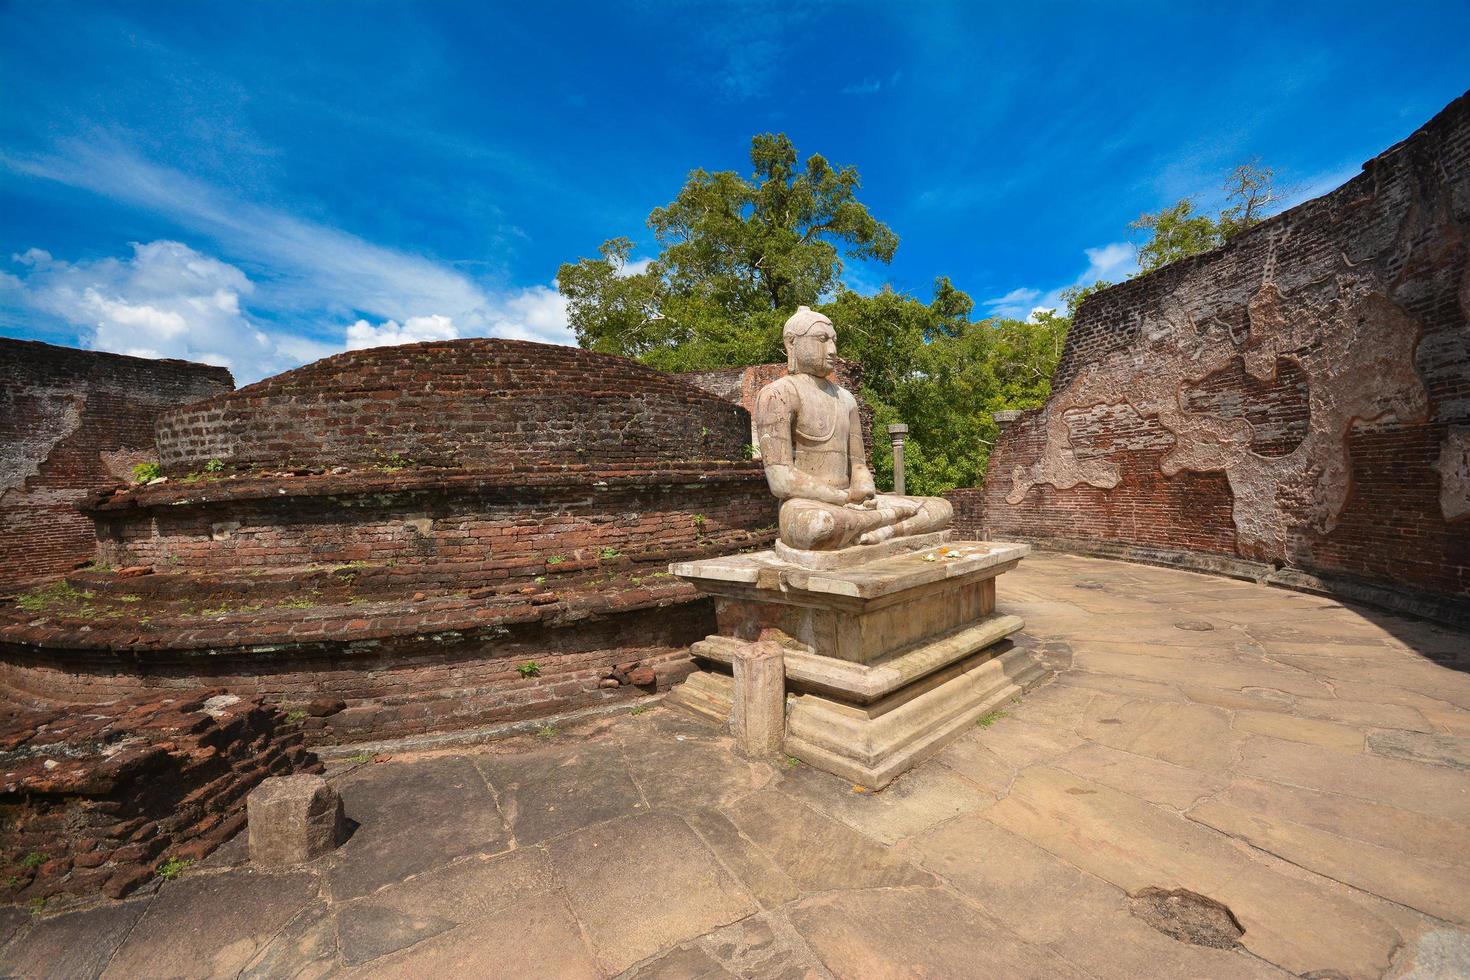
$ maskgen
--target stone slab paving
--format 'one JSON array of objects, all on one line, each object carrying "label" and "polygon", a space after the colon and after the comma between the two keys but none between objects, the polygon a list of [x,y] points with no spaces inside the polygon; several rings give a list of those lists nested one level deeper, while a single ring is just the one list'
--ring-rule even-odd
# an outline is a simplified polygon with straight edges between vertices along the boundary
[{"label": "stone slab paving", "polygon": [[0,911],[0,975],[32,977],[759,977],[1470,977],[1470,635],[1317,597],[1172,570],[1043,553],[1005,577],[999,606],[1028,620],[1021,641],[1058,672],[1053,681],[990,716],[928,763],[876,794],[790,761],[744,762],[721,733],[667,707],[471,750],[403,753],[383,762],[339,762],[331,776],[359,827],[339,851],[300,869],[271,873],[250,869],[241,840],[132,900],[40,914]]}]

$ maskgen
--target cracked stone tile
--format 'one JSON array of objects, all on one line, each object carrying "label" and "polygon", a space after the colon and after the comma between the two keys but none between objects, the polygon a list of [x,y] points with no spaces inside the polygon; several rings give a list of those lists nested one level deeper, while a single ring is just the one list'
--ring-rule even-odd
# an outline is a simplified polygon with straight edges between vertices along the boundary
[{"label": "cracked stone tile", "polygon": [[384,977],[450,978],[455,977],[504,977],[519,980],[590,980],[603,976],[584,941],[578,923],[559,893],[545,892],[528,896],[511,907],[467,922],[401,950],[346,971],[340,976],[368,980]]},{"label": "cracked stone tile", "polygon": [[1023,941],[1046,946],[1092,976],[1125,979],[1147,976],[1195,977],[1281,977],[1285,975],[1240,951],[1203,948],[1177,941],[1145,924],[1128,910],[1125,891],[1082,871],[1038,846],[979,817],[971,815],[945,825],[915,841],[924,866],[980,904],[982,908]]},{"label": "cracked stone tile", "polygon": [[979,728],[965,737],[977,741],[1004,763],[1015,768],[1020,768],[1055,758],[1082,744],[1084,739],[1066,729],[1032,722],[1020,717],[1017,708],[1009,707],[1000,712],[999,717],[990,726]]},{"label": "cracked stone tile", "polygon": [[1242,804],[1241,796],[1228,794],[1224,797],[1205,801],[1189,812],[1190,819],[1245,841],[1298,866],[1428,914],[1460,924],[1470,924],[1470,876],[1466,867],[1437,859],[1426,859],[1283,819],[1275,810]]},{"label": "cracked stone tile", "polygon": [[[678,810],[715,806],[765,786],[774,776],[768,764],[747,762],[734,754],[731,740],[724,737],[716,739],[683,735],[676,729],[670,735],[650,726],[646,729],[623,735],[623,746],[630,773],[650,805]],[[677,724],[671,718],[667,724]]]},{"label": "cracked stone tile", "polygon": [[1199,824],[1125,794],[1055,769],[1032,768],[1021,773],[1007,798],[980,814],[984,818],[1132,894],[1146,888],[1187,889],[1228,906],[1246,931],[1240,942],[1250,951],[1293,973],[1337,970],[1350,977],[1379,977],[1387,968],[1400,936],[1388,923],[1325,888],[1281,875],[1254,861],[1237,843]]},{"label": "cracked stone tile", "polygon": [[1181,766],[1096,743],[1089,743],[1055,760],[1052,765],[1088,780],[1105,785],[1141,799],[1178,810],[1185,810],[1200,800],[1224,789],[1228,782],[1226,774]]},{"label": "cracked stone tile", "polygon": [[618,973],[656,953],[759,911],[756,903],[742,885],[731,877],[683,820],[665,811],[610,821],[549,842],[546,848],[576,914],[596,949],[597,960],[608,973]]},{"label": "cracked stone tile", "polygon": [[372,765],[359,770],[339,783],[347,816],[360,824],[353,836],[333,854],[327,876],[333,898],[339,901],[363,895],[470,854],[499,852],[510,847],[510,838],[484,778],[471,759],[460,755]]},{"label": "cracked stone tile", "polygon": [[1470,795],[1464,775],[1457,770],[1360,753],[1352,753],[1254,735],[1242,749],[1240,761],[1234,769],[1238,774],[1361,799],[1392,804],[1432,816],[1470,822]]},{"label": "cracked stone tile", "polygon": [[1329,684],[1306,671],[1258,666],[1221,665],[1206,661],[1180,661],[1105,653],[1094,653],[1081,664],[1088,671],[1109,676],[1132,678],[1164,684],[1193,684],[1236,689],[1256,687],[1270,688],[1305,697],[1331,696]]},{"label": "cracked stone tile", "polygon": [[1231,729],[1230,715],[1222,709],[1191,703],[1152,702],[1100,696],[1090,704],[1077,731],[1087,738],[1113,747],[1189,768],[1219,771],[1229,768],[1245,738]]},{"label": "cracked stone tile", "polygon": [[237,870],[217,874],[186,876],[165,884],[107,966],[104,977],[211,977],[237,974],[253,960],[288,922],[318,897],[319,886],[315,875],[307,872],[263,873],[250,870]]},{"label": "cracked stone tile", "polygon": [[763,907],[772,909],[800,896],[802,890],[768,854],[741,833],[738,827],[724,815],[714,810],[686,810],[681,814],[689,825],[696,831],[723,864],[732,872]]},{"label": "cracked stone tile", "polygon": [[1348,699],[1339,688],[1338,698],[1296,698],[1292,712],[1303,717],[1325,720],[1362,728],[1374,727],[1428,732],[1433,729],[1418,710],[1409,706]]},{"label": "cracked stone tile", "polygon": [[732,822],[805,892],[909,884],[932,884],[931,876],[907,863],[890,850],[845,825],[776,790],[767,789],[743,799],[725,810]]},{"label": "cracked stone tile", "polygon": [[324,903],[317,903],[306,908],[283,928],[240,975],[240,980],[306,980],[328,976],[337,970],[336,917]]},{"label": "cracked stone tile", "polygon": [[1270,736],[1285,740],[1317,745],[1346,752],[1360,752],[1364,747],[1364,734],[1361,729],[1318,719],[1296,717],[1285,713],[1250,710],[1237,710],[1234,717],[1234,727],[1237,732]]},{"label": "cracked stone tile", "polygon": [[962,813],[975,811],[993,803],[996,796],[985,792],[947,768],[940,766],[921,766],[903,774],[881,792],[855,792],[852,783],[803,764],[785,773],[778,784],[780,790],[872,839],[891,845]]},{"label": "cracked stone tile", "polygon": [[373,904],[359,904],[346,906],[339,915],[338,932],[343,961],[349,966],[355,966],[410,946],[453,928],[457,923],[452,920],[414,910],[401,910]]},{"label": "cracked stone tile", "polygon": [[808,897],[790,908],[791,922],[829,971],[838,977],[867,978],[1008,976],[1012,977],[1082,978],[1087,976],[1044,947],[1027,944],[949,892],[933,888],[911,886],[838,892]]},{"label": "cracked stone tile", "polygon": [[28,913],[16,912],[25,924],[22,932],[0,955],[0,975],[8,977],[46,977],[95,978],[101,975],[118,946],[148,908],[149,899],[106,904],[97,908],[33,920]]},{"label": "cracked stone tile", "polygon": [[644,808],[643,798],[628,769],[621,746],[611,740],[593,742],[573,747],[511,755],[484,755],[475,759],[496,792],[502,816],[510,826],[517,842],[524,846],[595,823],[633,813]]}]

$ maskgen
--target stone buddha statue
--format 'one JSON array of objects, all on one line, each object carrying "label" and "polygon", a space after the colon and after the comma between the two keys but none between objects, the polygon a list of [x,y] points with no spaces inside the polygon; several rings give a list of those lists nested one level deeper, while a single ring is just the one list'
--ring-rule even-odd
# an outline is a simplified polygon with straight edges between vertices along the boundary
[{"label": "stone buddha statue", "polygon": [[829,318],[802,305],[785,324],[783,336],[788,358],[788,375],[768,385],[759,393],[754,414],[759,445],[769,486],[782,503],[779,514],[779,541],[790,549],[826,551],[947,529],[953,514],[951,503],[940,498],[877,494],[864,449],[856,399],[851,393],[827,379],[836,365],[835,330]]}]

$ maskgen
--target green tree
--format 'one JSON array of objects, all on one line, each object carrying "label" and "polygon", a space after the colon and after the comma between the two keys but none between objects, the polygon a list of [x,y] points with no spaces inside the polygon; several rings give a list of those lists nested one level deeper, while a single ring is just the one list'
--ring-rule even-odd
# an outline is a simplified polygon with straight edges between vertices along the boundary
[{"label": "green tree", "polygon": [[773,360],[781,356],[780,325],[797,305],[812,305],[842,289],[843,258],[890,262],[899,242],[896,235],[857,200],[860,178],[853,167],[835,168],[821,155],[812,155],[800,166],[795,148],[785,134],[762,134],[751,141],[752,176],[696,169],[671,203],[655,209],[647,219],[661,252],[646,268],[629,275],[630,240],[620,237],[603,243],[598,258],[564,264],[558,272],[558,287],[568,300],[569,320],[582,347],[634,357],[666,370],[701,370]]},{"label": "green tree", "polygon": [[1224,186],[1227,204],[1215,218],[1196,212],[1192,198],[1182,199],[1171,207],[1140,215],[1129,227],[1147,233],[1147,240],[1137,248],[1140,273],[1150,272],[1178,259],[1208,251],[1263,220],[1272,204],[1278,201],[1280,196],[1274,188],[1274,171],[1260,166],[1258,159],[1234,168]]}]

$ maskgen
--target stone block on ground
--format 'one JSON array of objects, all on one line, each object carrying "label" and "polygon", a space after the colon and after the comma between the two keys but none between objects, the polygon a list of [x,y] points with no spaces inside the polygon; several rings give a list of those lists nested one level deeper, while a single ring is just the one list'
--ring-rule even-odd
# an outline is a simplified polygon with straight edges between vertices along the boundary
[{"label": "stone block on ground", "polygon": [[248,827],[251,861],[259,867],[286,867],[310,861],[330,852],[346,839],[347,827],[341,796],[320,776],[307,774],[268,778],[247,796]]}]

